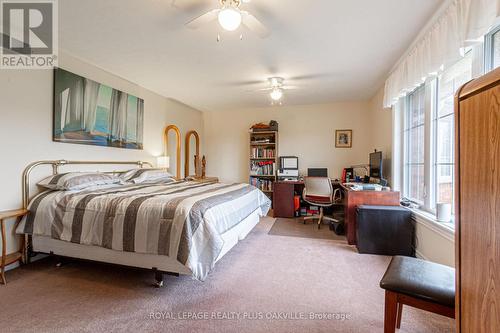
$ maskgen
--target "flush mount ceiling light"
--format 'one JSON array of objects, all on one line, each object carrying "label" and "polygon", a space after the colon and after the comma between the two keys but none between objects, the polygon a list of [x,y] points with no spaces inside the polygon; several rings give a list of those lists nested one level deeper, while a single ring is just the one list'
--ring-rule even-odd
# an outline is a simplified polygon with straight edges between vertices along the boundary
[{"label": "flush mount ceiling light", "polygon": [[251,1],[247,0],[219,0],[220,8],[212,10],[186,23],[186,26],[192,29],[196,29],[215,20],[218,20],[219,25],[226,31],[232,32],[238,29],[242,24],[262,38],[269,36],[269,31],[257,18],[248,12],[240,9],[242,3],[247,3]]}]

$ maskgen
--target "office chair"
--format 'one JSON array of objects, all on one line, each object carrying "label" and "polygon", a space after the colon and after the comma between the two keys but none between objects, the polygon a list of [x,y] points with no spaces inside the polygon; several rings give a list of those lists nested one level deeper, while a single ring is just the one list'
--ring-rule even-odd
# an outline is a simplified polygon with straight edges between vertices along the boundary
[{"label": "office chair", "polygon": [[304,218],[304,225],[307,220],[318,219],[318,228],[319,230],[323,219],[331,221],[338,223],[339,221],[333,218],[324,215],[324,207],[328,207],[333,206],[334,202],[333,197],[334,193],[331,181],[328,177],[305,177],[304,182],[305,186],[303,192],[303,199],[308,203],[312,205],[320,206],[320,214],[318,215],[308,216]]}]

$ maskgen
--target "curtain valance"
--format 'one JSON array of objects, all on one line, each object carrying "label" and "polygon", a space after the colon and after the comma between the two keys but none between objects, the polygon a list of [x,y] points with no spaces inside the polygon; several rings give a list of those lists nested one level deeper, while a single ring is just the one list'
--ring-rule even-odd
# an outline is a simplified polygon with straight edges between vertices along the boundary
[{"label": "curtain valance", "polygon": [[437,73],[460,59],[463,48],[470,45],[486,34],[500,14],[500,0],[454,0],[449,3],[440,16],[436,18],[428,30],[412,47],[406,56],[402,58],[390,75],[385,84],[384,107],[390,107],[396,103],[398,99],[422,84],[426,77]]}]

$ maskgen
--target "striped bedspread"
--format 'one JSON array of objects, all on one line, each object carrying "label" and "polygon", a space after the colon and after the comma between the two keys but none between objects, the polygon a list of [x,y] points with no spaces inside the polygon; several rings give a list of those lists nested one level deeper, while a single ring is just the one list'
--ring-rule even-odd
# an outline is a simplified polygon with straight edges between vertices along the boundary
[{"label": "striped bedspread", "polygon": [[201,183],[184,181],[163,184],[111,185],[104,187],[75,191],[47,191],[40,194],[31,201],[28,214],[18,227],[18,233],[22,233],[48,236],[54,239],[122,251],[163,255],[174,258],[191,270],[195,278],[203,281],[214,265],[223,246],[222,235],[258,209],[262,215],[266,215],[270,207],[270,201],[260,190],[246,184]]}]

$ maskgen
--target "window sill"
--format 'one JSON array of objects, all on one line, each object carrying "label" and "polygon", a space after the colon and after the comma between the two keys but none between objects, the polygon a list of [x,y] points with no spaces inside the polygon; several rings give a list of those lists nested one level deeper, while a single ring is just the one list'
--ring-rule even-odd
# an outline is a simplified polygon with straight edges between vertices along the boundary
[{"label": "window sill", "polygon": [[455,236],[455,227],[454,223],[446,223],[440,222],[436,220],[435,216],[429,213],[418,209],[414,209],[410,208],[415,217],[415,221],[421,224],[429,229],[438,233],[449,240],[454,242]]}]

